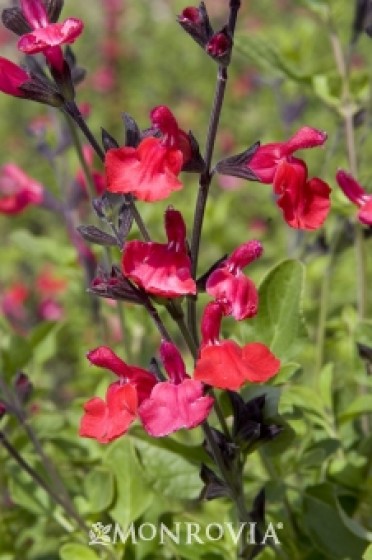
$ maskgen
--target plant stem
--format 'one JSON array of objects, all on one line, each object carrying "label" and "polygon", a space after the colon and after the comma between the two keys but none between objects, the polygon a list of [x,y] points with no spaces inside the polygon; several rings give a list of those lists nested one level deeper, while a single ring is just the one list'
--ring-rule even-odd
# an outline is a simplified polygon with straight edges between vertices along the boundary
[{"label": "plant stem", "polygon": [[[195,210],[191,243],[192,276],[196,279],[201,236],[206,205],[207,201],[212,177],[211,172],[211,164],[218,126],[223,103],[227,79],[227,70],[223,67],[219,67],[214,99],[209,125],[206,145],[205,158],[205,169],[200,177],[199,186],[200,184]],[[188,300],[188,325],[196,344],[198,344],[198,336],[196,324],[196,298],[190,297]]]},{"label": "plant stem", "polygon": [[321,285],[321,292],[319,312],[316,342],[316,350],[315,365],[316,379],[318,380],[324,361],[324,348],[326,329],[326,325],[328,310],[328,303],[329,303],[332,275],[339,244],[342,238],[343,229],[341,225],[340,225],[335,233],[334,233],[328,257],[328,261]]},{"label": "plant stem", "polygon": [[[191,245],[192,275],[194,279],[196,278],[201,237],[206,206],[212,177],[211,166],[217,132],[223,104],[228,76],[227,68],[220,65],[218,69],[214,98],[209,123],[204,157],[205,165],[204,170],[200,176],[199,185],[199,190],[195,209]],[[198,338],[196,318],[196,298],[190,297],[188,300],[188,326],[196,344],[198,345]],[[228,26],[228,30],[232,39],[234,35],[238,12],[241,4],[240,0],[230,0],[230,8]]]},{"label": "plant stem", "polygon": [[33,429],[30,425],[27,415],[16,393],[8,387],[2,376],[0,376],[0,388],[2,392],[7,399],[11,407],[13,413],[25,431],[35,450],[39,456],[48,475],[60,498],[60,501],[67,505],[68,509],[75,512],[75,517],[80,517],[73,502],[70,497],[65,485],[52,461],[46,454],[41,443]]},{"label": "plant stem", "polygon": [[[103,163],[105,160],[105,153],[90,130],[77,105],[73,102],[65,105],[64,111],[68,116],[72,118],[93,148],[100,159]],[[129,203],[133,217],[145,241],[150,241],[151,239],[146,227],[137,209],[134,201],[130,198]]]},{"label": "plant stem", "polygon": [[22,457],[9,441],[3,432],[0,432],[0,442],[9,454],[30,477],[42,488],[49,494],[51,498],[65,510],[67,514],[73,518],[81,529],[86,533],[87,528],[84,522],[76,512],[72,509],[65,502],[41,477]]}]

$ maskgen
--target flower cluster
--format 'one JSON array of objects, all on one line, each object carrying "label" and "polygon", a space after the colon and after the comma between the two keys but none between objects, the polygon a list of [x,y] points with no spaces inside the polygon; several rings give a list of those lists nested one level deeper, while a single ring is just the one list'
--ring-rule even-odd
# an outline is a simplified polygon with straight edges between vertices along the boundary
[{"label": "flower cluster", "polygon": [[190,378],[186,372],[184,363],[178,349],[171,342],[161,341],[160,356],[168,376],[167,380],[159,380],[150,372],[134,366],[129,366],[123,361],[108,347],[100,347],[88,353],[87,357],[92,364],[108,369],[118,376],[119,380],[111,384],[107,391],[105,400],[96,397],[85,403],[85,413],[80,424],[80,435],[97,439],[102,443],[106,443],[127,432],[128,428],[137,417],[140,419],[147,433],[154,437],[163,437],[182,428],[194,428],[204,421],[213,406],[213,399],[204,393],[202,382]]}]

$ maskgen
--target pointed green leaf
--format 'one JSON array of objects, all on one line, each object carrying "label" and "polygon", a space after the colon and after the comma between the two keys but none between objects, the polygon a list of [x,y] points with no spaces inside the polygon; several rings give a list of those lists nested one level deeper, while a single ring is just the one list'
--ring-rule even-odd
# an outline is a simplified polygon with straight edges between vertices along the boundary
[{"label": "pointed green leaf", "polygon": [[104,458],[104,463],[113,472],[116,482],[116,499],[113,508],[109,511],[112,518],[126,528],[131,522],[136,520],[147,508],[153,498],[151,491],[145,480],[141,466],[136,456],[133,444],[130,437],[120,439],[111,445]]},{"label": "pointed green leaf", "polygon": [[304,286],[304,278],[305,272],[304,265],[298,260],[287,260],[282,262],[270,271],[263,281],[259,289],[259,311],[256,317],[250,321],[248,327],[255,340],[262,342],[268,345],[279,358],[288,360],[296,351],[300,339],[304,337],[305,333],[304,321],[302,313],[302,298]]}]

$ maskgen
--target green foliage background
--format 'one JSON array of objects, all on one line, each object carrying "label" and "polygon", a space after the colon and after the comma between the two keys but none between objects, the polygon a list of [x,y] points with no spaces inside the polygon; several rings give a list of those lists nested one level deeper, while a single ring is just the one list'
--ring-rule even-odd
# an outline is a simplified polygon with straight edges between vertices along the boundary
[{"label": "green foliage background", "polygon": [[[257,339],[270,345],[284,363],[278,378],[266,387],[245,388],[244,397],[267,394],[267,418],[283,415],[288,428],[280,438],[249,457],[245,474],[246,494],[250,502],[264,485],[267,497],[267,520],[283,523],[281,552],[267,547],[259,556],[260,560],[283,557],[297,560],[360,559],[372,540],[371,429],[371,381],[357,351],[357,342],[372,347],[371,306],[362,321],[356,312],[357,286],[355,255],[350,239],[344,238],[330,270],[328,252],[322,252],[319,233],[302,234],[287,227],[274,203],[269,186],[236,180],[232,189],[217,177],[208,203],[200,261],[200,273],[244,240],[258,237],[265,247],[264,257],[250,268],[248,275],[260,285],[260,315],[242,325],[225,321],[223,334],[243,342]],[[91,319],[91,297],[85,291],[84,278],[62,224],[40,208],[31,208],[21,216],[1,217],[0,284],[4,290],[18,279],[32,287],[45,262],[53,265],[57,274],[69,280],[63,297],[64,319],[56,324],[36,324],[26,337],[16,334],[4,316],[0,318],[1,369],[8,382],[19,369],[26,370],[35,388],[32,402],[38,407],[29,420],[56,466],[87,524],[119,522],[125,528],[131,523],[191,521],[206,524],[233,520],[232,504],[221,500],[201,504],[197,499],[202,486],[198,473],[200,463],[209,461],[200,446],[203,437],[199,429],[163,440],[149,440],[137,426],[125,437],[105,447],[76,436],[83,403],[93,395],[103,395],[111,376],[88,366],[85,353],[103,342],[101,330]],[[338,190],[334,178],[337,169],[348,167],[341,117],[342,113],[341,87],[324,18],[329,11],[344,46],[350,39],[354,5],[343,0],[265,0],[242,2],[227,93],[214,160],[241,151],[259,139],[264,143],[284,140],[304,124],[326,130],[330,138],[324,148],[305,152],[311,176],[320,176],[332,186],[333,211],[326,224],[321,241],[330,243],[341,219],[352,219],[355,211]],[[192,130],[203,149],[214,87],[216,67],[176,24],[175,17],[186,6],[177,0],[123,1],[117,87],[107,95],[94,90],[91,75],[101,65],[102,13],[101,2],[77,3],[68,0],[63,13],[83,18],[86,30],[73,49],[89,74],[79,90],[78,102],[88,101],[93,108],[88,123],[98,136],[101,125],[122,143],[124,135],[121,112],[130,113],[144,129],[152,106],[169,105],[183,128]],[[229,538],[199,546],[148,543],[95,549],[87,546],[87,535],[77,530],[71,521],[0,449],[0,560],[93,560],[99,558],[150,559],[165,558],[213,560],[235,558],[235,547]],[[34,117],[51,114],[47,108],[2,95],[0,101],[2,146],[0,163],[15,162],[59,196],[79,168],[73,150],[62,156],[59,182],[26,130]],[[354,54],[351,83],[355,115],[361,109],[365,117],[356,132],[360,182],[364,185],[372,184],[370,155],[372,42],[363,35]],[[111,334],[110,343],[122,358],[145,367],[160,344],[158,335],[142,310],[126,304],[124,340],[117,341]],[[40,460],[20,425],[7,416],[1,424],[17,449],[45,477]],[[183,212],[190,231],[197,188],[195,176],[187,174],[183,191],[172,195],[171,204]],[[162,215],[169,201],[139,207],[153,237],[164,239]],[[206,0],[215,28],[225,23],[228,0]],[[319,347],[319,313],[323,305],[327,306],[324,354]],[[16,60],[15,42],[2,46],[2,55]],[[115,312],[103,302],[102,315],[109,321]],[[367,278],[371,279],[371,259],[366,259]],[[366,258],[371,252],[371,239],[365,241]],[[325,280],[329,282],[327,300],[323,301]],[[97,258],[105,259],[98,247]],[[57,143],[50,131],[50,143]],[[199,312],[207,298],[202,297]]]}]

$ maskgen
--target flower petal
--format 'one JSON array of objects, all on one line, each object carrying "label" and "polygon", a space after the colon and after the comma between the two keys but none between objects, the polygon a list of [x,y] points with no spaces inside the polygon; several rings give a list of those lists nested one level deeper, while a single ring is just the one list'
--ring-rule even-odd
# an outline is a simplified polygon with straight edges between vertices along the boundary
[{"label": "flower petal", "polygon": [[234,341],[226,340],[218,344],[205,346],[200,352],[200,357],[197,362],[194,374],[194,379],[201,381],[209,385],[223,389],[237,390],[246,381],[246,367],[242,360],[242,354],[241,349]]},{"label": "flower petal", "polygon": [[260,343],[252,343],[245,345],[242,349],[242,359],[246,367],[245,379],[253,383],[261,383],[266,381],[278,373],[280,366],[280,360],[270,351],[268,347]]},{"label": "flower petal", "polygon": [[190,379],[185,379],[181,384],[175,385],[170,382],[158,383],[154,388],[149,399],[145,400],[141,405],[139,409],[139,415],[147,432],[154,437],[162,437],[182,428],[190,429],[195,427],[205,420],[208,415],[213,404],[213,398],[203,395],[203,387],[201,383]]},{"label": "flower petal", "polygon": [[139,286],[150,293],[166,297],[174,297],[196,293],[196,285],[191,276],[191,262],[186,252],[174,250],[168,245],[149,242],[131,241],[126,244],[122,261],[123,273],[130,278]]},{"label": "flower petal", "polygon": [[106,155],[105,162],[107,181],[107,190],[116,193],[133,193],[138,199],[150,202],[165,199],[173,192],[182,189],[182,184],[177,177],[181,170],[183,163],[183,156],[181,150],[168,148],[162,145],[161,140],[152,137],[144,139],[136,149],[127,147],[109,150]]},{"label": "flower petal", "polygon": [[95,438],[102,443],[107,443],[125,433],[137,415],[137,393],[135,387],[130,384],[121,385],[120,383],[114,383],[109,386],[106,395],[106,402],[96,396],[84,405],[85,412],[80,424],[79,435],[83,437]]}]

